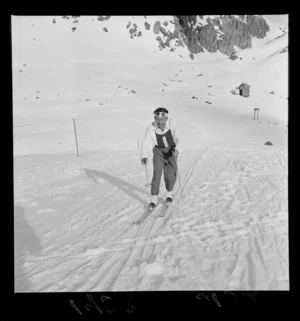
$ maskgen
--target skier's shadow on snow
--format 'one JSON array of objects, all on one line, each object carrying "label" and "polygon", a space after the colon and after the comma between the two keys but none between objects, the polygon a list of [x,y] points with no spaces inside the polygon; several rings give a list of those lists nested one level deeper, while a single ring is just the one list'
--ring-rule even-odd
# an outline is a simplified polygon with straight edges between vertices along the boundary
[{"label": "skier's shadow on snow", "polygon": [[32,228],[27,221],[24,214],[25,210],[22,206],[18,205],[14,205],[14,246],[15,268],[15,292],[30,292],[32,285],[26,274],[24,267],[25,260],[25,256],[29,254],[34,256],[41,252],[42,248],[41,242],[37,236]]},{"label": "skier's shadow on snow", "polygon": [[144,190],[133,185],[119,178],[113,176],[101,171],[92,170],[84,168],[85,174],[92,180],[97,184],[101,184],[97,181],[97,178],[104,179],[111,184],[114,185],[122,191],[131,197],[135,198],[147,208],[148,204],[145,200],[141,199],[136,193],[136,192],[145,194],[145,195],[149,196],[149,194],[144,191]]}]

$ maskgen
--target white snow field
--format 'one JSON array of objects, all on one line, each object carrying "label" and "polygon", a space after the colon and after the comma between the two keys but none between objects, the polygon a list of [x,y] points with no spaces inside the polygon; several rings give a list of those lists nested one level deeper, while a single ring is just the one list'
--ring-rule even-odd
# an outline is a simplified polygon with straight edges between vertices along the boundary
[{"label": "white snow field", "polygon": [[[172,21],[172,17],[116,16],[102,22],[91,16],[78,17],[77,29],[72,33],[72,21],[60,17],[12,16],[14,176],[15,292],[109,291],[216,290],[289,290],[288,211],[288,133],[288,51],[287,16],[265,16],[271,28],[267,39],[253,39],[253,48],[237,52],[239,59],[234,61],[219,53],[199,53],[192,61],[186,48],[181,47],[172,52],[168,50],[160,51],[152,29],[155,21]],[[164,209],[162,202],[147,218],[145,214],[150,197],[145,170],[140,161],[138,147],[146,127],[153,119],[153,110],[160,106],[166,107],[177,124],[181,139],[178,161],[179,179],[175,186],[173,203],[163,219],[158,216]],[[232,93],[243,81],[250,85],[250,97],[246,98]],[[128,21],[137,24],[143,36],[131,38],[127,27]],[[79,153],[77,158],[73,118],[76,122]],[[253,120],[253,108],[259,108],[259,120]],[[162,179],[160,196],[162,201],[166,194]],[[152,168],[151,160],[147,170],[151,180]],[[145,20],[151,25],[150,31],[144,28]]]}]

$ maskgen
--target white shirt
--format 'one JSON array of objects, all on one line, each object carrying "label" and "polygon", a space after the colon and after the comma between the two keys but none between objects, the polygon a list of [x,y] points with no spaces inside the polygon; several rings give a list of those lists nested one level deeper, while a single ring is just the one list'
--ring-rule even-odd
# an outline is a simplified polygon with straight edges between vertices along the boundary
[{"label": "white shirt", "polygon": [[159,128],[157,126],[156,122],[154,122],[148,125],[145,132],[140,148],[140,155],[141,159],[144,158],[149,158],[149,155],[151,155],[154,146],[157,145],[156,133],[160,135],[161,135],[165,134],[170,128],[173,138],[173,140],[176,146],[176,149],[178,149],[179,142],[179,138],[177,134],[175,122],[170,118],[167,119],[165,128],[163,131]]}]

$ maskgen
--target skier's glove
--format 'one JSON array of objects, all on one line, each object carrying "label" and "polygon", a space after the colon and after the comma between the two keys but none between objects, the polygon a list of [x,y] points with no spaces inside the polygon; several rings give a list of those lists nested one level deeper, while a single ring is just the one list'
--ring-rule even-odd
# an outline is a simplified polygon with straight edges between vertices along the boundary
[{"label": "skier's glove", "polygon": [[143,164],[141,165],[146,165],[148,160],[147,158],[142,158],[141,163]]},{"label": "skier's glove", "polygon": [[173,156],[177,157],[179,153],[177,149],[175,149],[173,153]]}]

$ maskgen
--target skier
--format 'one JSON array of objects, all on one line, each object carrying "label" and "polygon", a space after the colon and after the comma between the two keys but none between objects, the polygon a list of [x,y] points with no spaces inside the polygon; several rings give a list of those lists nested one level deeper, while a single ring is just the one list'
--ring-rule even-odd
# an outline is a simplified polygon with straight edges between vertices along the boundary
[{"label": "skier", "polygon": [[153,151],[153,174],[151,186],[151,200],[148,208],[151,210],[157,205],[157,195],[158,197],[162,172],[164,172],[164,180],[167,191],[166,200],[167,205],[171,204],[172,200],[172,192],[176,181],[177,171],[177,162],[179,138],[176,131],[176,127],[174,122],[168,115],[168,110],[162,107],[158,107],[154,112],[154,122],[153,122],[147,126],[144,137],[141,143],[140,154],[142,166],[143,165],[147,166],[148,157]]}]

